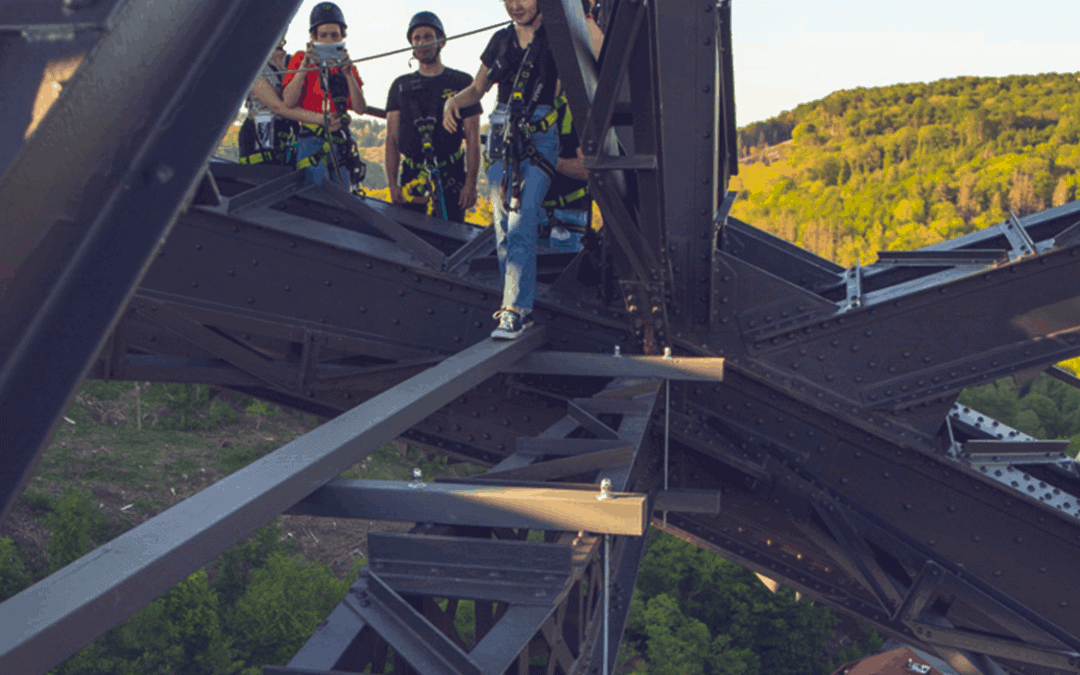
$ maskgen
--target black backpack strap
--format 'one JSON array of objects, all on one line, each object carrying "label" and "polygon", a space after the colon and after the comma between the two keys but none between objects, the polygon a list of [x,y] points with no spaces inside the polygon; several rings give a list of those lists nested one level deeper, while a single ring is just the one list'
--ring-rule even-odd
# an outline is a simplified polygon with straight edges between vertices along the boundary
[{"label": "black backpack strap", "polygon": [[513,25],[503,29],[504,34],[500,40],[499,45],[498,52],[489,70],[489,82],[497,82],[510,71],[505,57],[511,45],[511,40],[516,39],[516,33]]}]

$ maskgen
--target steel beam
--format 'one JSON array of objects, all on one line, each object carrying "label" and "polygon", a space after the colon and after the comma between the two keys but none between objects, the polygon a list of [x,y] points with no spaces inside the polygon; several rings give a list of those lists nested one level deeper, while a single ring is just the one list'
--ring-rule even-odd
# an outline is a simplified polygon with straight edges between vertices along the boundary
[{"label": "steel beam", "polygon": [[12,628],[0,633],[0,660],[11,675],[39,675],[128,617],[279,513],[298,502],[364,456],[387,443],[421,419],[545,342],[542,327],[533,327],[512,343],[486,340],[451,357],[288,444],[124,534],[1,604],[0,624]]},{"label": "steel beam", "polygon": [[719,514],[721,507],[721,492],[717,490],[710,490],[687,488],[670,488],[659,492],[658,491],[654,505],[654,511],[666,511],[687,513]]},{"label": "steel beam", "polygon": [[[289,667],[304,670],[313,670],[319,672],[332,671],[337,667],[349,664],[362,639],[361,633],[367,627],[364,621],[360,618],[355,606],[356,598],[350,593],[331,613],[324,622],[293,657],[289,662]],[[264,674],[270,670],[264,670]]]},{"label": "steel beam", "polygon": [[396,655],[403,659],[413,668],[426,675],[485,675],[467,654],[392,589],[373,571],[365,568],[354,586],[361,600],[359,612],[364,621],[394,648]]},{"label": "steel beam", "polygon": [[[60,97],[0,181],[0,211],[5,215],[5,246],[0,247],[0,281],[9,280],[0,304],[0,407],[7,412],[0,420],[6,456],[0,472],[0,521],[21,491],[77,382],[84,376],[192,190],[195,181],[263,63],[275,37],[299,4],[296,0],[181,0],[165,3],[148,0],[131,0],[118,9],[89,59],[64,86]],[[86,119],[99,124],[88,134]]]},{"label": "steel beam", "polygon": [[368,536],[369,565],[387,585],[399,594],[420,595],[431,597],[468,599],[524,605],[536,605],[550,608],[557,601],[572,575],[572,547],[568,545],[460,537],[424,536],[372,532]]},{"label": "steel beam", "polygon": [[424,483],[414,486],[408,482],[334,479],[287,509],[286,514],[324,517],[433,523],[462,526],[480,526],[545,530],[589,531],[601,533],[640,534],[644,526],[644,501],[640,494],[614,493],[615,499],[596,501],[597,488],[593,487],[590,492],[561,488],[554,484],[542,487],[441,483]]},{"label": "steel beam", "polygon": [[536,352],[507,369],[506,373],[551,374],[549,375],[655,378],[709,382],[723,381],[724,358],[697,357],[617,356],[576,352]]},{"label": "steel beam", "polygon": [[594,472],[607,467],[622,465],[632,460],[635,449],[628,444],[620,447],[546,461],[532,463],[526,466],[507,468],[495,467],[482,477],[492,480],[533,480],[537,481],[552,480]]}]

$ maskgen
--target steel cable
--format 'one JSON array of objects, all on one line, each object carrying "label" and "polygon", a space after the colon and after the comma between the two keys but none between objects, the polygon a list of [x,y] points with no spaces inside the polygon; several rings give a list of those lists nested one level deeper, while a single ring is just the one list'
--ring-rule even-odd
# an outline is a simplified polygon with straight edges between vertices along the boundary
[{"label": "steel cable", "polygon": [[[363,62],[374,60],[447,42],[509,25],[511,21],[505,21],[487,26],[419,45],[406,47],[378,54],[355,59],[351,59],[335,63],[327,67],[341,67],[353,65]],[[318,71],[322,66],[280,71],[281,74],[292,74]]]}]

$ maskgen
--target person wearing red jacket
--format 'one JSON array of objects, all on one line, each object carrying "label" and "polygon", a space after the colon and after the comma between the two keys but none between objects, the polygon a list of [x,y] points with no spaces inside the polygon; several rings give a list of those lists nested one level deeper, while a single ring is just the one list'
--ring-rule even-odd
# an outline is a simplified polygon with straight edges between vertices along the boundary
[{"label": "person wearing red jacket", "polygon": [[[303,124],[297,143],[297,168],[307,170],[309,180],[316,182],[332,179],[349,188],[352,183],[348,167],[355,153],[350,151],[351,141],[347,126],[347,110],[362,114],[366,107],[362,89],[363,83],[355,67],[341,68],[321,63],[316,45],[330,45],[341,44],[346,36],[347,27],[343,11],[333,2],[323,2],[316,5],[311,12],[309,25],[311,38],[306,52],[298,52],[289,60],[288,71],[313,68],[305,73],[289,72],[285,77],[282,97],[286,106],[301,108],[324,115],[324,125]],[[342,45],[334,61],[348,61],[348,54]],[[335,127],[338,120],[344,128],[341,133],[330,133],[326,127]],[[336,178],[330,171],[337,167]],[[324,88],[324,82],[328,85],[329,93]]]}]

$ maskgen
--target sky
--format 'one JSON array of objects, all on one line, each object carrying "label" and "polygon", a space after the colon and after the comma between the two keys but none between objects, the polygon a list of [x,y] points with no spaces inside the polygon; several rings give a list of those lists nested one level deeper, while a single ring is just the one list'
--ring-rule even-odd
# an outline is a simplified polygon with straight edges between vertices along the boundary
[{"label": "sky", "polygon": [[[1080,71],[1080,3],[1076,0],[1025,0],[1021,2],[998,0],[908,0],[903,3],[885,3],[878,0],[833,0],[815,3],[793,0],[732,0],[736,118],[739,126],[768,118],[841,89],[927,81],[964,75],[987,76]],[[437,12],[449,36],[507,20],[502,0],[340,0],[349,27],[346,45],[353,59],[407,46],[405,35],[410,17],[421,9]],[[408,52],[358,65],[369,104],[384,108],[387,90],[394,78],[411,70]],[[480,64],[479,57],[490,36],[490,32],[450,42],[443,52],[444,64],[475,75]],[[286,34],[290,53],[303,48],[307,40],[307,21],[315,0],[305,0]],[[493,92],[485,101],[485,110],[491,110]]]}]

